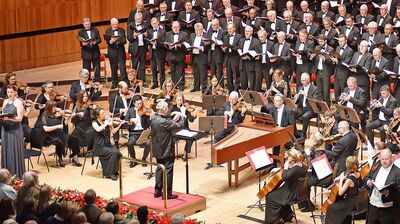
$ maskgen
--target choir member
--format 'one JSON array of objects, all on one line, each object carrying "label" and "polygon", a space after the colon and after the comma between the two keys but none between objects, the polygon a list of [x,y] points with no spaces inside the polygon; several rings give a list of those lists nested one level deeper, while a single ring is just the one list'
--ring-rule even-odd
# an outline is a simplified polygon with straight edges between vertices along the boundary
[{"label": "choir member", "polygon": [[286,40],[293,45],[296,42],[297,38],[296,34],[298,34],[300,23],[297,21],[293,20],[293,16],[291,12],[287,10],[283,12],[283,19],[284,19],[283,23],[281,23],[280,31],[283,31],[286,35]]},{"label": "choir member", "polygon": [[194,24],[197,23],[201,22],[200,13],[193,9],[192,2],[188,1],[185,4],[185,10],[181,11],[178,16],[178,21],[180,22],[181,30],[186,32],[188,36],[192,33],[194,32]]},{"label": "choir member", "polygon": [[[359,49],[358,51],[354,53],[352,58],[350,62],[351,65],[359,65],[363,67],[367,70],[369,70],[371,66],[372,62],[372,56],[368,51],[368,41],[364,40],[360,42]],[[370,80],[365,71],[361,69],[353,68],[349,70],[353,73],[349,74],[357,79],[358,86],[359,86],[364,90],[368,101],[369,101],[370,97]]]},{"label": "choir member", "polygon": [[379,9],[379,14],[376,19],[377,26],[382,28],[386,25],[384,24],[390,23],[392,22],[392,18],[390,14],[389,16],[388,5],[386,4],[382,4]]},{"label": "choir member", "polygon": [[[254,58],[244,54],[241,58],[239,66],[240,74],[240,82],[242,90],[248,89],[255,90],[256,60],[259,60],[259,56]],[[240,55],[250,51],[253,51],[260,54],[261,50],[260,41],[252,36],[254,31],[250,25],[245,28],[245,37],[240,40],[238,44],[238,51]]]},{"label": "choir member", "polygon": [[[338,33],[337,29],[333,28],[333,22],[331,18],[329,17],[327,17],[322,20],[324,29],[322,30],[320,34],[322,34],[326,37],[328,45],[334,48],[336,45],[337,47],[337,43],[336,39],[338,38]],[[344,19],[343,20],[344,22]]]},{"label": "choir member", "polygon": [[387,85],[389,86],[391,82],[390,78],[388,76],[384,70],[388,70],[389,66],[389,63],[387,59],[382,56],[382,52],[380,48],[375,48],[372,53],[373,57],[371,65],[370,70],[377,69],[378,69],[379,73],[369,73],[369,77],[371,78],[372,82],[372,98],[374,99],[378,99],[379,95],[379,91],[382,86]]},{"label": "choir member", "polygon": [[160,26],[159,20],[156,16],[151,19],[151,27],[148,31],[148,39],[150,39],[149,50],[150,58],[150,62],[152,74],[152,84],[150,89],[154,89],[162,86],[165,80],[165,60],[167,51],[163,43],[165,39],[166,30]]},{"label": "choir member", "polygon": [[236,27],[234,23],[228,23],[227,26],[228,35],[225,35],[223,39],[224,46],[220,46],[225,53],[226,51],[225,63],[227,80],[227,84],[229,92],[236,91],[240,88],[240,69],[239,71],[240,57],[237,48],[238,44],[242,37],[243,36],[236,31]]},{"label": "choir member", "polygon": [[267,39],[267,32],[264,30],[260,30],[257,32],[258,36],[259,41],[260,39],[261,51],[262,54],[260,60],[256,60],[256,65],[255,90],[261,92],[262,90],[262,84],[264,79],[267,87],[267,88],[270,86],[271,82],[271,77],[270,73],[271,69],[271,65],[269,62],[269,58],[267,54],[267,52],[271,52],[274,43],[271,41]]},{"label": "choir member", "polygon": [[398,55],[394,58],[394,62],[393,69],[394,73],[396,74],[395,80],[393,80],[395,83],[395,87],[394,96],[396,99],[399,106],[400,104],[400,76],[396,75],[398,74],[400,74],[400,44],[398,44],[395,49],[396,49],[396,54]]},{"label": "choir member", "polygon": [[316,24],[313,20],[313,15],[310,13],[305,13],[304,15],[305,19],[303,24],[300,25],[299,29],[306,29],[308,34],[315,37],[320,33],[320,29],[318,24]]},{"label": "choir member", "polygon": [[344,34],[346,36],[348,45],[355,51],[358,49],[357,42],[358,44],[358,39],[360,35],[360,30],[355,26],[354,25],[354,20],[352,16],[348,15],[345,19],[346,26],[343,26],[340,30],[340,34]]},{"label": "choir member", "polygon": [[360,7],[359,12],[360,13],[356,15],[355,20],[356,23],[361,25],[360,31],[360,35],[361,34],[368,29],[368,24],[372,21],[374,21],[374,16],[368,13],[368,7],[366,4],[362,4]]},{"label": "choir member", "polygon": [[388,23],[389,24],[385,24],[384,29],[384,45],[387,45],[387,47],[385,46],[381,47],[383,57],[387,59],[389,63],[388,70],[392,70],[393,68],[394,61],[395,55],[396,54],[393,49],[395,49],[396,46],[399,42],[399,38],[393,31],[393,25]]},{"label": "choir member", "polygon": [[[215,15],[214,11],[212,9],[208,9],[206,12],[206,16],[202,18],[202,23],[205,31],[207,32],[209,31],[211,27],[212,21],[213,20],[216,18]],[[221,23],[222,25],[222,22]]]},{"label": "choir member", "polygon": [[316,14],[316,19],[322,21],[324,18],[329,17],[332,19],[334,19],[335,15],[335,13],[329,10],[330,5],[329,1],[322,1],[321,4],[321,11],[318,11]]},{"label": "choir member", "polygon": [[156,13],[154,17],[157,18],[160,23],[160,27],[168,31],[171,29],[171,22],[172,22],[174,18],[174,14],[171,13],[167,11],[167,5],[165,2],[161,2],[159,7],[160,11],[161,12]]},{"label": "choir member", "polygon": [[218,21],[220,21],[220,26],[223,30],[227,30],[229,28],[227,28],[229,23],[233,23],[235,25],[236,33],[237,31],[240,35],[242,32],[242,28],[243,28],[241,20],[239,17],[233,15],[233,10],[230,8],[226,8],[224,12],[225,18],[222,18]]},{"label": "choir member", "polygon": [[[280,30],[283,25],[284,21],[279,19],[277,19],[277,16],[276,11],[272,10],[267,12],[267,17],[269,19],[265,22],[264,27],[267,32],[270,36],[271,41],[272,40],[274,39],[274,35],[270,35],[273,33],[276,33],[284,30]],[[283,32],[285,32],[286,30]]]},{"label": "choir member", "polygon": [[142,19],[143,23],[149,23],[151,18],[151,13],[150,15],[149,11],[144,8],[144,1],[142,0],[138,0],[136,3],[136,9],[130,11],[129,16],[127,22],[128,25],[135,20],[135,16],[137,13],[141,13],[142,15]]},{"label": "choir member", "polygon": [[369,49],[369,50],[374,48],[376,44],[379,44],[384,42],[384,36],[378,32],[378,26],[376,22],[373,21],[368,24],[368,32],[364,33],[361,38],[361,39],[366,40],[368,41]]},{"label": "choir member", "polygon": [[310,58],[310,53],[314,48],[314,42],[310,40],[306,29],[301,29],[298,35],[298,39],[295,44],[292,54],[294,56],[293,58],[293,62],[295,70],[296,76],[296,87],[300,89],[301,83],[301,74],[306,73],[311,73],[311,68],[312,66]]},{"label": "choir member", "polygon": [[289,43],[285,40],[287,35],[283,32],[282,31],[278,32],[277,37],[278,42],[273,45],[271,54],[278,57],[270,57],[270,61],[272,64],[272,69],[281,69],[284,73],[284,79],[287,83],[290,78],[292,74],[291,63],[291,53],[290,51],[291,47]]}]

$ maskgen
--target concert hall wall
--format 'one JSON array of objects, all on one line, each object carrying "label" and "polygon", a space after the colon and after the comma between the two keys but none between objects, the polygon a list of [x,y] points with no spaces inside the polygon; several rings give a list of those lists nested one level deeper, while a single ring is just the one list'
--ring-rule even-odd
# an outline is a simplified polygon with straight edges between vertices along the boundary
[{"label": "concert hall wall", "polygon": [[[121,21],[126,21],[130,11],[135,7],[136,1],[132,0],[27,0],[0,0],[0,20],[3,21],[0,27],[0,73],[68,62],[80,60],[80,47],[76,35],[78,31],[82,26],[82,19],[85,17],[90,17],[95,26],[99,28],[101,36],[109,26],[109,22],[112,17],[116,17]],[[103,40],[100,48],[106,48],[106,44]],[[126,28],[126,24],[123,23],[119,26]]]}]

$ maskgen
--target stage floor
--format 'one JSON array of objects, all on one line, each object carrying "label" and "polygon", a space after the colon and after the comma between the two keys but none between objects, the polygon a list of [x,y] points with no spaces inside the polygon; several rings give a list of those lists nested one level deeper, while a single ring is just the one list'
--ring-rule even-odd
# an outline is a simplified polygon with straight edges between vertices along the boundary
[{"label": "stage floor", "polygon": [[[227,167],[217,167],[205,170],[206,165],[210,160],[210,145],[204,143],[210,139],[202,139],[198,141],[198,156],[196,159],[193,147],[189,162],[190,171],[190,193],[206,197],[207,203],[207,209],[189,217],[206,221],[206,223],[255,223],[236,216],[243,214],[248,210],[247,206],[253,204],[257,201],[258,183],[257,174],[249,168],[241,173],[239,177],[241,185],[237,188],[228,186]],[[39,164],[34,161],[35,170],[40,172],[40,182],[48,184],[54,187],[77,189],[84,192],[88,189],[93,188],[98,194],[107,198],[115,198],[119,197],[119,182],[102,178],[100,169],[95,170],[95,165],[91,166],[89,159],[82,177],[80,174],[82,169],[68,164],[65,168],[51,168],[48,174],[42,157]],[[23,82],[38,82],[48,80],[65,80],[78,79],[78,73],[81,67],[81,62],[70,63],[26,70]],[[124,194],[145,188],[154,186],[154,178],[147,180],[143,173],[149,171],[149,167],[145,168],[139,165],[134,168],[129,168],[129,164],[126,160],[123,164],[123,184]],[[175,161],[173,190],[179,192],[185,192],[185,164],[181,158]],[[312,223],[312,219],[309,217],[311,213],[302,213],[298,210],[295,210],[300,223]],[[264,219],[264,214],[259,208],[254,208],[247,215],[262,220]],[[124,156],[128,155],[126,146],[121,146],[121,151]],[[194,100],[200,102],[200,98],[201,92],[196,92]],[[197,119],[191,124],[191,128],[196,130],[198,125]],[[179,147],[179,153],[183,153],[184,142],[180,142]],[[137,147],[136,148],[138,158],[141,158],[142,149]],[[56,160],[52,157],[47,157],[50,165],[54,164]],[[69,86],[59,86],[59,90],[69,91]],[[47,155],[54,151],[53,147],[44,150]],[[33,118],[29,120],[32,127],[37,118]],[[121,138],[120,143],[124,144],[128,140]],[[191,95],[189,88],[185,90],[185,94]],[[105,89],[103,95],[107,95],[109,90]],[[150,91],[155,93],[159,91],[159,89]],[[359,221],[356,223],[363,223],[366,221]],[[17,73],[22,75],[22,70]],[[144,92],[150,92],[147,88]],[[83,157],[79,159],[83,163]],[[1,78],[5,74],[0,74]],[[242,163],[247,162],[243,159]]]}]

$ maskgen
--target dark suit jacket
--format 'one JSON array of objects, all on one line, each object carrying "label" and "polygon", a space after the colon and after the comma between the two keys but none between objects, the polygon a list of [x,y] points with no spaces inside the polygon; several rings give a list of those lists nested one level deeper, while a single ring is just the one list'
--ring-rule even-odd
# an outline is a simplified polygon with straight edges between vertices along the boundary
[{"label": "dark suit jacket", "polygon": [[[180,47],[169,49],[167,45],[166,49],[167,47],[167,58],[165,58],[169,61],[174,61],[183,62],[185,61],[186,51],[187,53],[185,46],[184,48],[183,43],[181,47]],[[174,33],[171,31],[170,31],[166,33],[165,37],[165,41],[169,43],[173,43],[174,41]],[[187,34],[184,32],[180,31],[179,34],[178,41],[186,41],[187,39]]]},{"label": "dark suit jacket", "polygon": [[[201,41],[199,45],[204,47],[203,51],[202,52],[201,50],[199,54],[196,55],[199,56],[195,59],[201,64],[208,64],[208,54],[210,49],[210,45],[205,45],[203,41]],[[189,38],[187,42],[192,46],[193,46],[195,40],[196,34],[194,33],[192,33]],[[190,51],[191,61],[193,65],[193,51]],[[204,32],[203,34],[203,38],[206,38],[206,36]]]},{"label": "dark suit jacket", "polygon": [[[100,57],[100,52],[99,45],[101,42],[102,41],[98,30],[96,27],[91,27],[90,31],[91,35],[91,38],[96,40],[96,44],[93,45],[89,44],[85,46],[82,45],[82,42],[80,42],[81,50],[81,55],[82,59],[87,60],[95,59]],[[78,35],[84,39],[88,39],[89,38],[87,33],[85,29],[83,27],[78,33]]]},{"label": "dark suit jacket", "polygon": [[[290,125],[295,125],[295,122],[294,113],[292,109],[285,105],[284,106],[281,120],[281,124],[276,124],[281,127],[286,127]],[[271,108],[270,113],[272,116],[275,122],[276,123],[277,123],[278,115],[278,111],[276,107],[272,107],[274,108]]]},{"label": "dark suit jacket", "polygon": [[[384,27],[385,25],[385,24],[393,22],[392,21],[392,17],[388,14],[384,17],[383,17],[379,14],[376,19],[376,24],[377,22],[378,26]],[[381,19],[382,18],[383,18],[383,21],[380,25],[379,23]]]},{"label": "dark suit jacket", "polygon": [[[268,56],[269,55],[265,55],[266,63],[263,63],[262,60],[262,56],[259,61],[258,59],[256,62],[256,71],[260,71],[264,68],[262,66],[263,64],[267,66],[267,69],[270,68],[271,65],[269,61],[271,61],[270,60]],[[260,45],[261,53],[265,53],[266,53],[266,51],[270,52],[272,51],[272,47],[274,46],[274,42],[267,39],[266,42],[266,50],[265,52],[263,50],[263,45],[264,43],[260,42]],[[265,71],[268,72],[270,71]]]},{"label": "dark suit jacket", "polygon": [[[78,80],[71,83],[71,88],[69,94],[70,97],[76,102],[78,96],[80,91],[82,90],[80,84],[80,80]],[[93,101],[96,101],[102,94],[102,92],[100,91],[95,91],[93,88],[86,90],[90,92],[89,98]]]},{"label": "dark suit jacket", "polygon": [[[377,33],[376,33],[373,38],[373,41],[376,43],[371,43],[370,50],[371,52],[373,49],[375,44],[378,44],[383,43],[384,41],[384,35]],[[368,33],[364,33],[361,38],[363,40],[369,41],[369,33],[367,32]]]},{"label": "dark suit jacket", "polygon": [[334,39],[334,37],[338,38],[338,34],[336,30],[332,27],[327,34],[328,35],[326,35],[325,34],[326,30],[327,29],[323,29],[320,33],[325,35],[327,40],[328,45],[332,47],[336,47],[337,45],[337,40]]},{"label": "dark suit jacket", "polygon": [[[373,58],[371,54],[372,53],[367,52],[363,55],[358,63],[357,62],[358,58],[361,53],[358,51],[354,53],[351,61],[350,64],[353,65],[357,64],[364,67],[369,70],[371,67],[372,60]],[[370,81],[369,77],[368,76],[365,72],[361,71],[356,71],[358,72],[351,72],[351,76],[357,77],[356,78],[359,86],[365,86],[369,85]]]},{"label": "dark suit jacket", "polygon": [[[329,57],[325,56],[325,62],[322,62],[322,70],[318,70],[318,64],[320,59],[318,55],[317,55],[313,58],[314,70],[314,71],[318,71],[320,75],[322,75],[326,77],[330,77],[333,73],[333,65],[332,61]],[[327,45],[326,44],[325,52],[329,53],[329,54],[333,53],[334,49],[331,46]],[[319,45],[315,47],[316,48],[314,49],[319,51],[323,48]]]},{"label": "dark suit jacket", "polygon": [[[109,104],[109,111],[112,113],[114,109],[114,113],[120,113],[120,109],[125,109],[123,101],[119,92],[118,92],[114,94],[110,97]],[[127,104],[128,108],[130,108],[133,104],[131,102],[130,99],[127,99]],[[114,103],[115,105],[115,111],[114,108]],[[115,98],[115,97],[117,97],[116,101]],[[132,105],[129,105],[131,103]]]},{"label": "dark suit jacket", "polygon": [[[236,32],[241,33],[242,33],[243,28],[241,23],[241,19],[239,17],[235,16],[234,15],[232,21],[235,26],[236,30]],[[226,18],[223,18],[219,19],[220,23],[220,27],[225,30],[227,30],[228,19]]]},{"label": "dark suit jacket", "polygon": [[[186,9],[184,8],[185,2],[184,0],[175,0],[176,3],[175,5],[175,9],[180,11]],[[167,5],[168,11],[171,11],[172,9],[172,3],[174,0],[167,0],[165,1]]]},{"label": "dark suit jacket", "polygon": [[[275,25],[275,30],[273,31],[277,32],[282,31],[286,33],[286,30],[281,30],[281,29],[286,22],[277,18],[275,22],[274,21]],[[271,29],[272,31],[271,25],[272,27],[272,22],[269,20],[267,20],[264,24],[265,31],[266,29],[268,33]]]},{"label": "dark suit jacket", "polygon": [[[360,31],[357,27],[353,26],[350,31],[347,37],[347,42],[350,47],[354,50],[357,50],[357,44],[359,40],[358,40],[360,35]],[[347,26],[343,26],[340,30],[340,34],[342,34],[346,35]]]},{"label": "dark suit jacket", "polygon": [[[387,197],[382,195],[382,199],[381,197],[383,203],[390,202],[398,200],[398,199],[400,191],[399,185],[400,187],[400,170],[394,163],[389,173],[384,185],[387,185],[392,183],[396,184],[392,187],[388,187],[389,193]],[[370,170],[369,174],[365,177],[363,181],[366,186],[367,186],[370,197],[371,196],[373,188],[369,188],[366,184],[369,180],[375,180],[381,167],[382,167],[380,163],[376,165],[376,170],[372,169]]]},{"label": "dark suit jacket", "polygon": [[[348,44],[343,51],[342,55],[340,55],[340,57],[338,60],[338,64],[336,64],[334,71],[335,78],[343,79],[347,79],[350,74],[350,70],[346,67],[341,64],[342,63],[344,63],[349,64],[352,58],[354,52],[353,51]],[[335,51],[335,53],[340,54],[340,46],[338,46]]]},{"label": "dark suit jacket", "polygon": [[[146,10],[142,10],[141,12],[143,16],[142,19],[143,23],[145,23],[149,24],[151,19],[151,17],[150,12]],[[127,24],[131,24],[130,23],[135,21],[135,19],[134,18],[137,12],[137,9],[132,10],[129,14],[129,16],[127,20]]]},{"label": "dark suit jacket", "polygon": [[297,14],[297,18],[303,21],[304,21],[304,15],[305,13],[309,13],[313,15],[313,19],[315,16],[315,12],[310,10],[309,8],[307,12],[305,12],[301,10],[299,10]]},{"label": "dark suit jacket", "polygon": [[[335,18],[335,13],[332,13],[334,12],[328,10],[325,14],[325,17],[330,17],[333,21]],[[322,20],[323,18],[324,11],[323,13],[323,11],[319,11],[316,13],[316,17],[318,20]]]},{"label": "dark suit jacket", "polygon": [[[193,26],[196,22],[197,23],[201,22],[200,14],[196,10],[192,10],[190,14],[190,19],[188,20],[193,20],[195,21],[191,22],[192,27],[189,29],[194,30],[193,27]],[[187,28],[187,23],[186,23],[182,21],[186,21],[186,11],[184,10],[180,12],[179,11],[178,20],[180,24],[182,30],[182,28]]]},{"label": "dark suit jacket", "polygon": [[[312,108],[310,104],[309,103],[308,98],[312,98],[321,100],[322,98],[322,96],[318,87],[312,84],[311,83],[307,93],[306,106],[304,109],[312,111]],[[298,105],[298,108],[303,108],[303,99],[304,97],[301,93],[298,98],[294,103]],[[303,85],[302,87],[301,85],[300,90],[304,89]]]},{"label": "dark suit jacket", "polygon": [[[231,64],[234,64],[239,65],[240,63],[240,57],[237,51],[237,49],[231,49],[231,51],[230,53],[228,48],[226,51],[225,64],[229,60]],[[232,46],[237,47],[238,47],[240,41],[242,37],[243,36],[235,32],[233,41]],[[228,33],[227,35],[225,35],[223,40],[224,44],[229,44],[229,40],[230,36]]]},{"label": "dark suit jacket", "polygon": [[[164,59],[164,62],[167,53],[167,49],[165,47],[163,43],[165,40],[166,30],[160,27],[158,29],[157,36],[156,49],[152,49],[153,45],[149,43],[149,49],[150,57],[153,57],[153,55],[161,59]],[[155,29],[151,28],[149,29],[148,30],[148,39],[153,39],[154,31],[154,30]]]},{"label": "dark suit jacket", "polygon": [[[210,60],[212,59],[215,63],[223,63],[225,58],[225,51],[224,53],[220,46],[216,45],[215,44],[215,49],[213,50],[212,51],[210,47],[209,54],[209,62],[212,63]],[[220,28],[217,29],[217,34],[216,39],[221,40],[223,40],[223,37],[227,34],[226,30],[224,30]],[[207,33],[207,38],[212,39],[213,32],[214,32],[212,28],[210,28]]]},{"label": "dark suit jacket", "polygon": [[[308,33],[309,33],[309,35],[313,36],[317,36],[320,32],[319,24],[318,26],[317,24],[313,22],[311,25],[310,30]],[[307,25],[304,23],[302,23],[299,28],[299,30],[303,29],[307,29]]]},{"label": "dark suit jacket", "polygon": [[[375,78],[377,82],[374,82],[373,80],[373,85],[376,85],[380,87],[384,85],[388,85],[390,84],[390,80],[387,74],[382,70],[388,70],[389,66],[389,63],[387,59],[383,57],[381,57],[381,60],[378,67],[382,72],[378,74],[376,74]],[[371,69],[376,67],[376,60],[374,59],[372,59],[371,65]]]},{"label": "dark suit jacket", "polygon": [[[246,116],[242,116],[241,112],[239,110],[235,110],[232,116],[231,123],[228,123],[228,126],[232,125],[236,125],[237,124],[242,123],[245,117]],[[229,112],[231,110],[231,106],[230,102],[226,102],[216,113],[217,115],[222,116],[223,116],[225,111]]]},{"label": "dark suit jacket", "polygon": [[[112,44],[111,45],[110,41],[106,41],[108,46],[108,57],[111,58],[118,58],[118,56],[125,58],[125,50],[124,46],[126,43],[126,39],[125,30],[121,28],[118,28],[118,35],[122,36],[121,41],[122,42],[115,42]],[[112,36],[112,28],[108,28],[105,32],[105,34]]]},{"label": "dark suit jacket", "polygon": [[203,3],[203,7],[206,9],[210,9],[209,1],[212,2],[211,8],[215,11],[216,11],[221,7],[222,3],[222,1],[220,0],[204,0]]},{"label": "dark suit jacket", "polygon": [[[141,125],[144,130],[149,128],[150,126],[150,117],[144,115],[140,117],[141,119]],[[129,121],[132,118],[136,118],[136,114],[135,107],[130,107],[125,117],[125,121]],[[133,131],[136,125],[135,124],[131,124],[130,126],[129,124],[129,130],[132,131]]]},{"label": "dark suit jacket", "polygon": [[[134,29],[137,29],[136,23],[133,21],[128,25],[127,32],[127,38],[129,42],[129,46],[128,50],[132,57],[134,57],[138,55],[138,50],[139,38],[134,36]],[[143,47],[145,47],[147,50],[147,42],[144,38],[148,38],[143,34]],[[146,24],[147,23],[141,23],[141,29],[148,28]]]},{"label": "dark suit jacket", "polygon": [[[244,60],[241,58],[239,65],[239,69],[242,70],[245,66],[247,71],[255,71],[256,65],[256,61],[252,59],[250,60]],[[252,36],[250,43],[249,50],[253,50],[257,52],[257,53],[261,53],[261,48],[260,41],[257,39],[253,37]],[[238,45],[238,49],[240,49],[243,51],[244,44],[245,42],[245,38],[241,38],[243,39],[240,39]]]},{"label": "dark suit jacket", "polygon": [[[304,44],[303,52],[304,50],[305,52],[305,54],[302,54],[300,58],[302,60],[303,64],[304,65],[296,65],[299,66],[305,66],[309,67],[311,66],[310,64],[311,62],[309,57],[310,55],[310,51],[314,49],[314,42],[310,40],[307,40]],[[294,49],[295,51],[299,51],[300,46],[301,42],[300,40],[297,40],[295,44]],[[296,61],[296,57],[292,57],[294,58],[292,59]],[[300,73],[299,75],[301,75]]]},{"label": "dark suit jacket", "polygon": [[278,68],[284,71],[284,76],[289,77],[293,74],[289,74],[291,70],[290,63],[291,65],[291,51],[290,53],[291,45],[287,42],[285,40],[281,53],[281,55],[278,55],[279,51],[279,46],[280,46],[279,42],[274,44],[274,45],[272,48],[272,54],[280,56],[282,60],[278,60],[271,64],[274,69],[278,69]]},{"label": "dark suit jacket", "polygon": [[357,136],[353,133],[352,132],[348,132],[337,141],[336,142],[335,146],[330,150],[325,150],[325,153],[330,160],[335,160],[338,164],[337,176],[341,174],[342,172],[346,171],[346,158],[352,155],[353,155],[355,148],[356,150],[358,139],[357,141]]},{"label": "dark suit jacket", "polygon": [[[364,23],[361,24],[366,25],[368,25],[369,22],[374,21],[374,16],[370,14],[367,14],[365,17]],[[356,15],[355,19],[355,23],[361,23],[362,16],[359,14],[357,15]]]},{"label": "dark suit jacket", "polygon": [[[350,97],[349,102],[353,104],[353,108],[359,115],[361,112],[365,113],[367,108],[367,101],[366,97],[365,92],[362,88],[358,87],[357,87],[355,91],[354,97]],[[348,87],[346,87],[343,92],[345,93],[349,93],[350,92]],[[345,102],[341,105],[345,105],[348,103],[346,102]]]},{"label": "dark suit jacket", "polygon": [[[380,108],[375,108],[372,112],[373,117],[372,120],[379,119],[379,112],[383,111],[386,121],[389,121],[393,116],[393,112],[394,110],[397,106],[397,102],[395,98],[391,95],[390,95],[388,100],[385,106],[383,106]],[[383,104],[383,99],[378,100]]]},{"label": "dark suit jacket", "polygon": [[98,219],[100,215],[102,212],[102,210],[95,205],[89,205],[87,204],[83,206],[78,210],[81,212],[85,213],[88,222],[94,224],[98,223]]},{"label": "dark suit jacket", "polygon": [[[165,20],[169,20],[169,23],[173,21],[174,19],[174,15],[172,13],[166,12],[165,16]],[[161,16],[161,12],[159,12],[155,14],[154,17],[156,17],[160,22],[160,24],[164,23],[160,21]]]},{"label": "dark suit jacket", "polygon": [[[297,34],[293,31],[295,30],[296,32],[300,30],[299,29],[300,23],[298,21],[292,20],[290,28],[292,29],[289,30],[289,34],[293,34],[291,35]],[[284,21],[281,23],[280,24],[281,28],[280,26],[279,30],[285,32],[287,35],[287,29],[288,23]],[[288,37],[287,40],[289,41]]]}]

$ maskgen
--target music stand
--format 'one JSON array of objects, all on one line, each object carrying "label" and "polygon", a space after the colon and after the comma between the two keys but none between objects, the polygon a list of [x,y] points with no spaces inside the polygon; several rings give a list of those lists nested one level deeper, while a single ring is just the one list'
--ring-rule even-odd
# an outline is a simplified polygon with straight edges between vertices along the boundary
[{"label": "music stand", "polygon": [[[145,129],[147,130],[143,130],[136,143],[138,145],[143,145],[149,144],[150,148],[150,162],[152,162],[152,149],[151,138],[151,134],[150,136],[151,130],[149,129]],[[142,174],[145,175],[146,175],[148,180],[152,178],[155,174],[153,171],[152,166],[152,164],[150,164],[150,172],[146,172]]]},{"label": "music stand", "polygon": [[296,110],[298,106],[289,98],[285,97],[284,100],[284,104],[288,106],[293,110]]},{"label": "music stand", "polygon": [[360,148],[361,158],[362,160],[363,156],[363,150],[365,147],[366,144],[368,147],[368,141],[366,137],[363,133],[362,130],[352,127],[351,127],[353,131],[356,135],[361,144]]},{"label": "music stand", "polygon": [[[209,116],[205,117],[199,117],[199,131],[208,132],[206,131],[210,132],[211,144],[211,149],[213,148],[214,134],[214,132],[219,131],[221,131],[227,128],[227,118],[224,116]],[[206,168],[204,169],[208,169],[214,167],[213,162],[208,162]]]},{"label": "music stand", "polygon": [[340,117],[342,120],[346,120],[350,122],[355,123],[361,124],[361,121],[359,117],[357,112],[352,108],[338,104],[335,104],[335,108],[336,107]]},{"label": "music stand", "polygon": [[[197,131],[185,129],[181,129],[173,134],[173,136],[175,139],[182,140],[189,140],[194,142],[202,138],[207,136],[205,133]],[[189,194],[189,168],[188,157],[188,153],[185,149],[185,160],[186,182],[186,194]]]},{"label": "music stand", "polygon": [[247,103],[251,104],[251,109],[253,112],[253,106],[258,105],[264,105],[268,104],[268,102],[264,95],[262,93],[255,91],[248,91],[240,90],[241,93],[243,97],[243,100]]},{"label": "music stand", "polygon": [[326,102],[316,99],[308,98],[308,100],[315,114],[316,112],[317,116],[317,128],[319,132],[320,130],[320,124],[319,126],[320,120],[320,114],[324,114],[325,112],[329,110],[329,107]]},{"label": "music stand", "polygon": [[227,96],[211,95],[204,95],[202,98],[202,108],[207,110],[212,110],[213,114],[214,115],[217,108],[221,108],[225,102],[226,103],[228,101],[228,97]]}]

